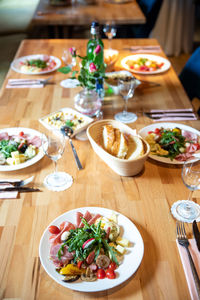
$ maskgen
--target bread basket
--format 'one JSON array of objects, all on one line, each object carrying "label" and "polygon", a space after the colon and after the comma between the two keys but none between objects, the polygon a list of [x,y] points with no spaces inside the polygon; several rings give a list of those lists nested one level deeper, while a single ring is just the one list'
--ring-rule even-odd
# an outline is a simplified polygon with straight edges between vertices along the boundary
[{"label": "bread basket", "polygon": [[95,122],[90,125],[87,130],[87,135],[93,149],[96,153],[113,171],[122,176],[133,176],[138,174],[143,168],[150,151],[150,148],[147,142],[141,138],[144,148],[144,154],[138,158],[134,159],[128,158],[130,159],[120,159],[110,154],[103,149],[103,137],[102,139],[103,126],[109,124],[113,126],[114,128],[118,128],[121,132],[134,136],[136,135],[136,132],[128,126],[120,122],[113,120],[101,120],[96,122]]}]

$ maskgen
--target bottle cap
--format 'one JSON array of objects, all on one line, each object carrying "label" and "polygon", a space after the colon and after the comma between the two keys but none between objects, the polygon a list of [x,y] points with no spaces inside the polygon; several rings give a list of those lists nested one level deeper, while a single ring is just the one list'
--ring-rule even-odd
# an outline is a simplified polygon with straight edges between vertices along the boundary
[{"label": "bottle cap", "polygon": [[95,21],[93,21],[91,25],[91,34],[95,34],[99,33],[99,23]]}]

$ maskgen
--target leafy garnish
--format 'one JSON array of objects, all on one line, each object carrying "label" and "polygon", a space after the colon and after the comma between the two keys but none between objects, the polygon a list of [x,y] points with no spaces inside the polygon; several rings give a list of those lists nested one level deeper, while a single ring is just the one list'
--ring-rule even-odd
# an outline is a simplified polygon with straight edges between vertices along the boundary
[{"label": "leafy garnish", "polygon": [[34,59],[32,60],[28,60],[27,63],[28,66],[35,66],[35,67],[43,69],[47,67],[47,62],[43,60],[39,59]]},{"label": "leafy garnish", "polygon": [[73,127],[74,125],[74,124],[71,120],[67,120],[65,123],[65,125],[69,127]]}]

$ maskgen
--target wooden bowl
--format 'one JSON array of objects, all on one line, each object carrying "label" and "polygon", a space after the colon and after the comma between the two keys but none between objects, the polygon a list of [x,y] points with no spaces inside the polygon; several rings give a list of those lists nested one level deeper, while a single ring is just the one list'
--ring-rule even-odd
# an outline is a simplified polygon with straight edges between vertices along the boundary
[{"label": "wooden bowl", "polygon": [[130,154],[128,159],[121,159],[114,156],[105,151],[103,147],[103,126],[109,124],[113,126],[114,128],[118,128],[121,132],[134,136],[136,135],[136,131],[132,129],[128,126],[120,122],[113,120],[102,120],[93,123],[88,127],[87,131],[87,135],[93,149],[96,153],[113,171],[122,176],[133,176],[138,174],[143,168],[150,151],[150,148],[147,142],[141,138],[144,148],[144,154],[138,158],[132,160]]}]

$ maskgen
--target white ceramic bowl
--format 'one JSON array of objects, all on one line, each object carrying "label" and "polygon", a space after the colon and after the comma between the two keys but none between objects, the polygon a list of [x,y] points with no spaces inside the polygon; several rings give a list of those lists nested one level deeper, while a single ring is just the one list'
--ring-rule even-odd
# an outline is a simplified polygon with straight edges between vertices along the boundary
[{"label": "white ceramic bowl", "polygon": [[128,126],[120,122],[113,120],[103,120],[92,123],[87,130],[87,135],[93,149],[96,153],[113,171],[122,176],[133,176],[137,174],[142,171],[145,162],[150,152],[150,148],[147,142],[141,138],[144,146],[144,154],[136,159],[131,159],[131,155],[129,159],[120,159],[110,154],[102,148],[103,142],[102,138],[103,126],[109,124],[113,126],[114,128],[118,128],[121,132],[135,136],[136,132]]}]

